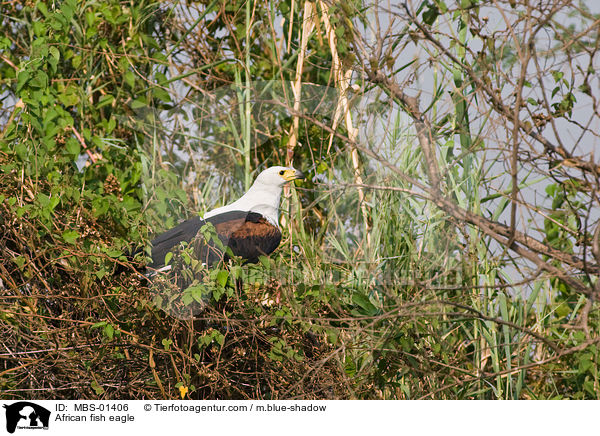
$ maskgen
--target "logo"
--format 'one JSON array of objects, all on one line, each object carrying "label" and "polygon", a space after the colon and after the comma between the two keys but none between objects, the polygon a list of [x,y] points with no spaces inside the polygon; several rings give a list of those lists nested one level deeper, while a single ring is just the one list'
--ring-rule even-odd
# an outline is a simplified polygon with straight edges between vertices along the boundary
[{"label": "logo", "polygon": [[4,405],[6,416],[6,428],[9,433],[14,433],[16,429],[48,429],[51,412],[43,407],[31,402],[22,401],[8,405]]}]

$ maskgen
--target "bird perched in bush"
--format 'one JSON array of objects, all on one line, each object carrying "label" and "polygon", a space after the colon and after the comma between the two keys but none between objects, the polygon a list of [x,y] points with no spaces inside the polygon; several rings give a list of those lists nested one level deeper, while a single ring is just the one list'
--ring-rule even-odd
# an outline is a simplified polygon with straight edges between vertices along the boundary
[{"label": "bird perched in bush", "polygon": [[156,269],[164,266],[166,254],[182,242],[202,241],[195,243],[195,251],[198,259],[209,264],[221,259],[224,255],[210,241],[206,241],[198,234],[205,224],[210,223],[214,226],[217,236],[225,249],[229,248],[234,255],[243,258],[248,262],[255,263],[261,255],[268,255],[278,247],[281,239],[281,231],[278,224],[280,199],[283,186],[293,180],[306,178],[302,172],[293,168],[278,166],[266,168],[259,174],[250,188],[241,198],[231,204],[209,211],[202,217],[195,217],[185,221],[155,238],[151,243],[152,247],[151,253],[152,261],[149,266]]}]

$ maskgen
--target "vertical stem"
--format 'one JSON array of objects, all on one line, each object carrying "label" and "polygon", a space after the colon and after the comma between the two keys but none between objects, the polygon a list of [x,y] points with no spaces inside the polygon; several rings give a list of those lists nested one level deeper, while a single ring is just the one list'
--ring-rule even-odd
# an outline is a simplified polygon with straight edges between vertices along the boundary
[{"label": "vertical stem", "polygon": [[249,188],[251,183],[251,169],[250,164],[251,146],[251,103],[250,99],[251,87],[250,58],[250,52],[251,14],[251,0],[246,0],[246,44],[245,48],[246,52],[245,61],[245,80],[244,103],[244,116],[242,120],[242,130],[244,138],[244,164],[245,186],[246,192]]},{"label": "vertical stem", "polygon": [[[360,156],[356,147],[352,145],[356,142],[358,135],[358,130],[353,124],[350,108],[347,95],[349,90],[352,73],[352,69],[344,70],[343,66],[338,54],[337,50],[335,30],[331,24],[328,13],[329,9],[326,3],[321,0],[319,0],[319,5],[323,12],[322,17],[322,21],[325,28],[332,57],[332,73],[336,86],[340,93],[334,117],[332,128],[335,130],[342,115],[348,131],[348,136],[350,140],[351,156],[353,171],[354,181],[357,186],[360,207],[365,227],[365,238],[368,249],[371,245],[371,228],[369,210],[365,198],[365,194],[361,172]],[[329,146],[330,148],[333,140],[333,133],[330,137]]]},{"label": "vertical stem", "polygon": [[[301,39],[301,43],[297,62],[294,82],[292,85],[292,89],[294,96],[294,105],[293,109],[296,114],[300,112],[302,75],[307,46],[310,35],[315,26],[313,15],[315,11],[314,5],[310,1],[306,1],[304,5]],[[286,159],[286,165],[289,166],[292,164],[294,149],[297,143],[299,124],[299,117],[294,114],[293,121],[293,125],[291,130],[287,148]]]}]

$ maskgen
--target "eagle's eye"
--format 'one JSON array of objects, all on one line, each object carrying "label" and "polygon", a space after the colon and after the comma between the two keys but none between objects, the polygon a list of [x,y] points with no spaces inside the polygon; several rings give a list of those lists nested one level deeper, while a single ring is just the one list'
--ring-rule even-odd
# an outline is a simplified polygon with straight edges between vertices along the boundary
[{"label": "eagle's eye", "polygon": [[284,175],[284,170],[281,170],[279,173],[280,175]]}]

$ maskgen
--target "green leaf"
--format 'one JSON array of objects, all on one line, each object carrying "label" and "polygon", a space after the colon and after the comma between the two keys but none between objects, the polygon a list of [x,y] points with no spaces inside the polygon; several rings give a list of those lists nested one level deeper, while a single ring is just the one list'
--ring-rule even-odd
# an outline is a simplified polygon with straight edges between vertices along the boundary
[{"label": "green leaf", "polygon": [[33,30],[35,35],[40,38],[45,36],[47,32],[47,27],[45,23],[40,21],[34,21],[33,24]]},{"label": "green leaf", "polygon": [[36,6],[39,11],[47,18],[49,15],[49,13],[46,4],[42,2],[37,2]]},{"label": "green leaf", "polygon": [[46,73],[44,71],[38,70],[35,74],[35,75],[30,81],[30,86],[35,87],[42,89],[43,89],[47,88],[48,84],[48,77]]},{"label": "green leaf", "polygon": [[104,327],[103,331],[106,337],[110,340],[112,340],[114,336],[114,327],[110,324],[108,324]]},{"label": "green leaf", "polygon": [[231,276],[233,280],[237,280],[241,275],[243,271],[243,270],[240,265],[235,265],[230,268],[230,276]]},{"label": "green leaf", "polygon": [[112,104],[115,99],[113,95],[103,95],[100,99],[96,107],[99,109],[105,106],[110,105]]},{"label": "green leaf", "polygon": [[270,258],[267,256],[262,255],[258,257],[261,264],[262,264],[265,269],[270,270],[271,267]]},{"label": "green leaf", "polygon": [[60,101],[63,105],[68,107],[73,106],[79,103],[79,96],[76,88],[71,86],[70,86],[59,94],[58,97]]},{"label": "green leaf", "polygon": [[171,98],[168,92],[162,88],[156,87],[152,90],[154,97],[164,102],[171,102]]},{"label": "green leaf", "polygon": [[[194,299],[191,294],[192,293],[186,292],[184,292],[181,299],[183,304],[186,306],[190,305],[194,300]],[[159,305],[158,305],[159,307],[161,306]]]},{"label": "green leaf", "polygon": [[62,233],[62,237],[64,241],[70,244],[74,244],[79,237],[81,235],[76,231],[72,230],[68,230]]},{"label": "green leaf", "polygon": [[557,82],[558,82],[563,78],[564,74],[563,72],[556,70],[552,70],[551,73],[556,83]]},{"label": "green leaf", "polygon": [[26,161],[28,156],[28,149],[27,147],[24,143],[20,142],[15,146],[15,152],[20,160],[22,161]]},{"label": "green leaf", "polygon": [[363,294],[359,293],[355,293],[352,298],[353,302],[357,305],[362,309],[364,314],[371,316],[375,315],[378,311],[376,307],[372,304],[367,296]]},{"label": "green leaf", "polygon": [[114,258],[118,258],[122,256],[123,254],[124,253],[120,250],[116,249],[107,249],[103,250],[109,257]]},{"label": "green leaf", "polygon": [[19,93],[25,84],[26,84],[30,77],[30,72],[27,70],[23,71],[20,71],[17,75],[17,79],[16,92]]},{"label": "green leaf", "polygon": [[48,59],[48,63],[49,63],[53,72],[56,72],[59,59],[60,59],[60,53],[57,47],[53,46],[52,45],[49,49],[50,58]]},{"label": "green leaf", "polygon": [[60,52],[56,46],[52,46],[49,48],[49,52],[51,56],[52,57],[58,61],[60,58]]},{"label": "green leaf", "polygon": [[12,257],[12,261],[17,265],[19,269],[22,269],[25,263],[25,257],[20,255],[13,258]]},{"label": "green leaf", "polygon": [[66,0],[68,1],[64,1],[61,5],[60,10],[64,16],[66,21],[69,22],[73,18],[74,14],[74,10],[75,10],[77,6],[76,2],[71,0]]},{"label": "green leaf", "polygon": [[131,108],[134,109],[141,109],[139,108],[147,107],[147,103],[143,97],[140,97],[132,102],[131,104]]},{"label": "green leaf", "polygon": [[446,13],[448,11],[448,7],[447,6],[443,0],[434,0],[434,1],[442,13]]},{"label": "green leaf", "polygon": [[106,321],[102,321],[94,324],[91,328],[91,329],[95,329],[101,327],[103,327],[108,324],[107,323]]},{"label": "green leaf", "polygon": [[[571,310],[567,304],[561,304],[555,309],[555,313],[557,314],[559,318],[561,318],[565,317],[571,313]],[[560,286],[556,286],[557,289]]]},{"label": "green leaf", "polygon": [[590,369],[594,363],[592,359],[593,359],[593,355],[590,353],[586,353],[582,355],[581,355],[579,359],[579,371],[580,373],[584,373],[588,371],[588,369]]},{"label": "green leaf", "polygon": [[102,395],[105,391],[98,383],[95,379],[93,382],[92,380],[91,386],[94,390],[97,395]]},{"label": "green leaf", "polygon": [[109,210],[110,204],[108,200],[106,198],[102,197],[98,197],[91,201],[93,202],[92,203],[94,216],[98,217],[103,215]]},{"label": "green leaf", "polygon": [[356,365],[354,361],[350,356],[346,356],[346,358],[344,364],[344,370],[346,374],[352,377],[356,375],[357,369]]},{"label": "green leaf", "polygon": [[430,26],[433,25],[439,15],[439,11],[437,7],[437,6],[430,4],[428,10],[424,12],[423,13],[423,21]]},{"label": "green leaf", "polygon": [[224,287],[226,286],[229,274],[226,270],[220,270],[217,274],[217,275],[216,279],[218,284],[222,287]]},{"label": "green leaf", "polygon": [[68,154],[72,156],[73,158],[77,157],[80,153],[80,145],[79,141],[74,138],[69,138],[65,143],[65,148]]},{"label": "green leaf", "polygon": [[205,287],[203,286],[195,286],[190,289],[190,291],[191,295],[194,300],[199,303],[203,303],[203,300],[205,291]]},{"label": "green leaf", "polygon": [[161,342],[165,350],[165,351],[169,351],[171,344],[172,346],[173,341],[170,339],[162,339],[162,341]]},{"label": "green leaf", "polygon": [[40,192],[36,197],[40,206],[45,210],[49,212],[53,211],[56,206],[60,201],[60,198],[57,196],[49,197],[49,196],[45,194]]},{"label": "green leaf", "polygon": [[71,65],[72,63],[73,68],[77,69],[81,65],[82,59],[83,58],[79,55],[75,55],[71,60]]},{"label": "green leaf", "polygon": [[127,85],[132,88],[134,88],[135,84],[135,74],[131,71],[126,71],[124,75],[124,80]]}]

